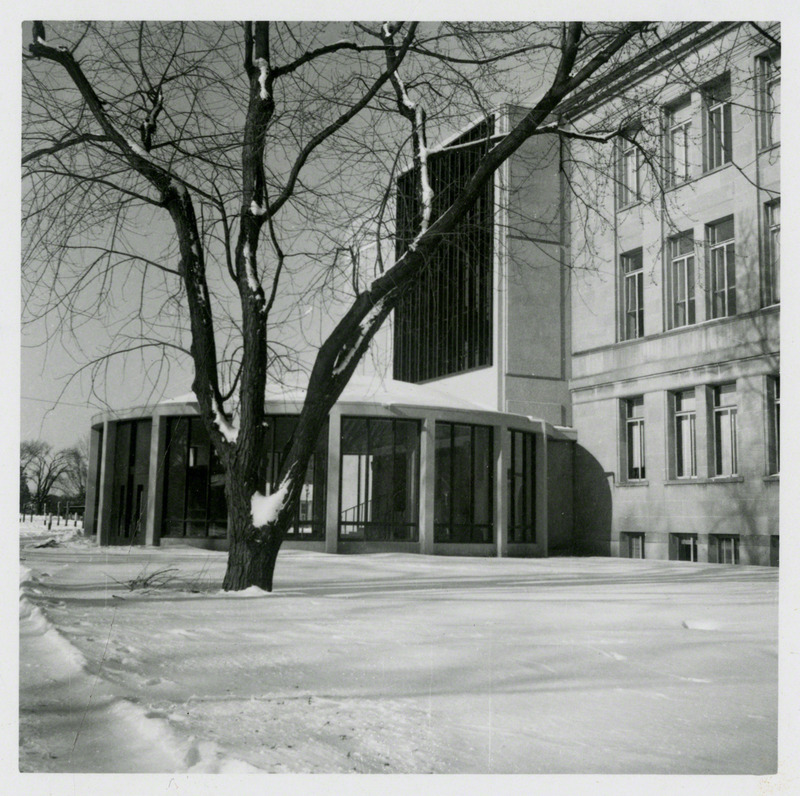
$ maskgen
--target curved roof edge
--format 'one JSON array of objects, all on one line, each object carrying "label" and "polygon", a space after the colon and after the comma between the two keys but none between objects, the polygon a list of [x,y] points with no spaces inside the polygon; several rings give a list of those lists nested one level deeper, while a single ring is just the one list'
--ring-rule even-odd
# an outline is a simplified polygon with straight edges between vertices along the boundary
[{"label": "curved roof edge", "polygon": [[[353,376],[335,403],[341,405],[370,404],[388,409],[397,408],[475,413],[485,416],[499,416],[528,422],[546,429],[548,436],[564,439],[575,439],[574,429],[562,426],[556,426],[541,419],[522,414],[501,411],[493,407],[477,403],[436,388],[428,384],[422,385],[368,376]],[[133,419],[154,414],[165,414],[164,410],[174,406],[178,413],[194,414],[198,409],[196,396],[192,391],[182,395],[164,399],[156,404],[100,413],[92,418],[92,426],[107,421]],[[267,386],[265,404],[269,408],[299,411],[305,400],[306,394],[305,385],[282,385],[273,383]]]}]

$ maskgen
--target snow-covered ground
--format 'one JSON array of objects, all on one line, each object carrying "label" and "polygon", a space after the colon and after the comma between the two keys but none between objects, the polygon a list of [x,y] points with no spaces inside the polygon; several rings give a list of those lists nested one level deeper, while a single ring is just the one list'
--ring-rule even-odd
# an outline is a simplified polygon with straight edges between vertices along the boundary
[{"label": "snow-covered ground", "polygon": [[338,556],[289,549],[280,553],[273,594],[226,595],[219,590],[226,554],[186,548],[95,548],[82,538],[62,534],[57,547],[34,547],[55,534],[21,539],[20,658],[20,768],[27,772],[264,772],[676,774],[770,774],[777,767],[777,569],[598,558],[488,559],[389,554]]}]

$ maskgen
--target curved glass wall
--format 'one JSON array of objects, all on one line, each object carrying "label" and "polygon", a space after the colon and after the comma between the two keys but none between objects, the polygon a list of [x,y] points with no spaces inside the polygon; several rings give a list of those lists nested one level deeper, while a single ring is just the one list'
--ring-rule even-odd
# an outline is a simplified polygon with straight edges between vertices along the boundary
[{"label": "curved glass wall", "polygon": [[227,532],[227,508],[224,491],[224,471],[199,417],[168,417],[166,421],[166,439],[162,536],[175,537],[225,537]]},{"label": "curved glass wall", "polygon": [[[286,539],[321,540],[325,538],[325,507],[328,425],[327,420],[320,433],[316,447],[308,466],[293,524],[286,533]],[[267,424],[265,438],[265,445],[267,464],[267,481],[272,492],[279,486],[277,482],[280,469],[289,450],[298,421],[298,415],[271,415],[266,418]]]},{"label": "curved glass wall", "polygon": [[435,435],[435,480],[434,541],[438,543],[492,543],[494,539],[493,516],[493,429],[489,426],[460,424],[437,421]]},{"label": "curved glass wall", "polygon": [[510,430],[510,465],[508,469],[509,508],[508,523],[508,541],[512,543],[536,543],[535,526],[535,438],[533,434]]},{"label": "curved glass wall", "polygon": [[418,520],[419,447],[420,421],[370,417],[343,417],[341,423],[340,509],[339,538],[343,540],[386,541],[417,541],[419,537]]}]

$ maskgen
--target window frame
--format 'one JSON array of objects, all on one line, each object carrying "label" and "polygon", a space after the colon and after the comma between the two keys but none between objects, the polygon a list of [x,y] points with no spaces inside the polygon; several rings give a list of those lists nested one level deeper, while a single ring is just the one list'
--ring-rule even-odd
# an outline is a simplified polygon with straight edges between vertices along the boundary
[{"label": "window frame", "polygon": [[[716,563],[727,565],[738,565],[740,561],[739,548],[739,536],[735,534],[715,534],[713,538],[716,552]],[[731,560],[725,560],[729,551]]]},{"label": "window frame", "polygon": [[[488,425],[435,420],[434,433],[434,544],[494,544],[496,532],[495,513],[496,489],[494,464],[494,451],[495,427]],[[456,482],[456,458],[452,453],[456,448],[455,441],[457,429],[469,429],[469,477],[465,480],[468,485],[469,495],[460,497],[466,499],[469,506],[470,523],[455,523],[455,501],[452,495]],[[479,431],[487,436],[486,510],[488,523],[476,522],[477,510],[476,498],[478,485],[476,477],[476,462],[477,437]],[[445,504],[444,498],[440,498],[439,491],[442,482],[441,473],[437,472],[439,461],[439,447],[437,443],[440,436],[439,432],[449,428],[449,444],[446,449],[451,452],[448,457],[448,477],[447,484],[450,491],[447,502],[447,522],[438,521],[440,507]]]},{"label": "window frame", "polygon": [[[708,319],[732,317],[737,314],[736,271],[735,218],[731,215],[706,225],[706,261],[708,293]],[[731,236],[717,240],[715,234],[729,222],[731,226]],[[721,276],[723,286],[719,285]]]},{"label": "window frame", "polygon": [[[672,394],[672,440],[674,460],[674,478],[678,480],[689,480],[697,478],[698,473],[697,464],[697,406],[696,391],[692,388],[687,390],[677,391]],[[694,404],[689,408],[681,408],[682,396],[688,397],[690,392]],[[690,461],[687,472],[683,460],[684,447],[688,447]],[[687,446],[683,445],[683,433],[682,428],[684,424],[688,427],[689,440]]]},{"label": "window frame", "polygon": [[764,255],[765,259],[764,278],[764,306],[772,306],[780,303],[780,198],[764,203]]},{"label": "window frame", "polygon": [[777,477],[780,473],[780,374],[767,376],[767,431],[768,453],[768,475]]},{"label": "window frame", "polygon": [[[620,137],[617,148],[617,199],[618,209],[625,209],[638,203],[641,198],[641,154],[634,140]],[[633,165],[632,170],[628,167],[631,161]]]},{"label": "window frame", "polygon": [[[764,150],[780,144],[781,140],[780,125],[780,113],[781,55],[778,50],[756,57],[756,70],[757,124],[758,150]],[[775,102],[776,88],[778,92],[778,103]]]},{"label": "window frame", "polygon": [[[668,240],[669,251],[667,280],[668,292],[668,328],[673,329],[693,325],[697,322],[696,280],[697,272],[697,260],[694,242],[694,235],[692,229],[672,236]],[[680,280],[676,279],[676,265],[680,270],[684,291],[684,295],[682,299],[678,296],[679,292],[677,287]],[[688,239],[692,242],[691,250],[681,253],[680,244]],[[683,305],[684,321],[678,319],[679,309]]]},{"label": "window frame", "polygon": [[508,493],[509,497],[508,506],[507,539],[509,543],[536,543],[536,434],[508,428],[509,440],[509,461],[507,469]]},{"label": "window frame", "polygon": [[[643,276],[643,252],[642,247],[620,254],[621,302],[620,336],[623,341],[639,339],[644,337],[644,299]],[[629,308],[630,298],[634,299],[634,308]],[[632,321],[633,331],[629,331],[629,321]]]},{"label": "window frame", "polygon": [[[691,96],[673,103],[665,109],[664,145],[666,158],[665,182],[667,187],[672,188],[679,186],[691,181],[692,175],[690,148],[692,121],[692,109]],[[678,169],[676,154],[679,149],[676,145],[676,131],[682,134],[682,143],[680,148],[683,152],[682,169]],[[677,118],[685,109],[689,109],[687,118]]]},{"label": "window frame", "polygon": [[[738,427],[737,423],[738,409],[738,394],[735,381],[715,386],[713,390],[712,422],[713,450],[713,477],[718,478],[729,478],[738,476]],[[735,403],[722,402],[727,400],[730,395],[734,396]],[[726,448],[724,445],[724,436],[728,436]]]},{"label": "window frame", "polygon": [[[627,483],[642,483],[646,481],[646,456],[645,433],[644,396],[640,395],[622,399],[622,410],[624,422],[623,458],[624,464],[622,469],[623,481]],[[638,408],[642,408],[640,414],[633,414]],[[639,466],[634,466],[634,461],[638,461]]]},{"label": "window frame", "polygon": [[[703,92],[703,172],[707,173],[719,169],[731,162],[733,145],[732,134],[732,111],[730,81],[729,75],[725,75],[706,87]],[[718,115],[718,122],[714,117]]]}]

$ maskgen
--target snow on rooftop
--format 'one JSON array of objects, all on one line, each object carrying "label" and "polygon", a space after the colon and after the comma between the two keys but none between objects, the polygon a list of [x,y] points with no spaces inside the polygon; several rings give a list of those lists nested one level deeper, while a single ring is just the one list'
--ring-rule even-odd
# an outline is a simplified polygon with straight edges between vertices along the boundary
[{"label": "snow on rooftop", "polygon": [[[352,377],[340,396],[337,403],[368,403],[386,406],[397,405],[495,412],[496,408],[470,401],[434,387],[386,379],[375,376],[357,376]],[[304,384],[289,385],[271,381],[266,387],[266,403],[302,403],[305,399],[306,390]],[[196,399],[194,393],[190,392],[173,398],[163,400],[161,404],[195,403]]]}]

